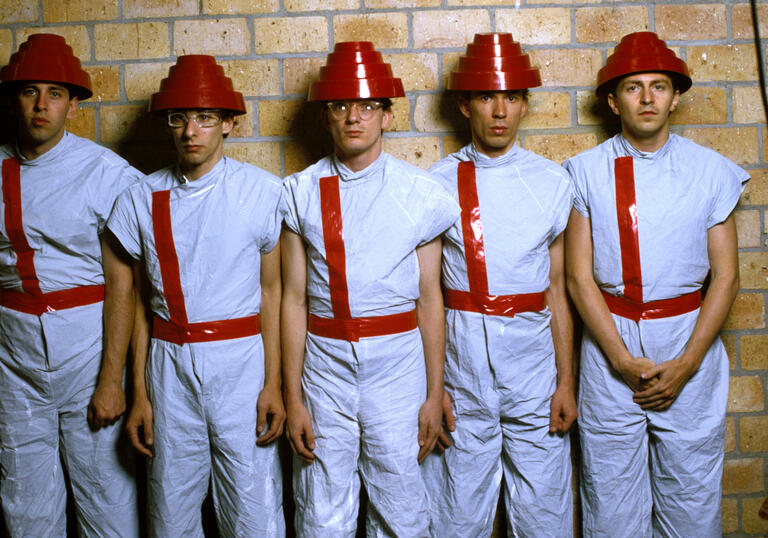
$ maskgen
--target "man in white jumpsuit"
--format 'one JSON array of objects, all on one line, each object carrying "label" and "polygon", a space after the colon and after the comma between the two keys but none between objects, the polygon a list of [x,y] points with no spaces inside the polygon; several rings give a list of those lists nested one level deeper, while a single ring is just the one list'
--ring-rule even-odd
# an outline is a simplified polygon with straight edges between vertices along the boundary
[{"label": "man in white jumpsuit", "polygon": [[[120,417],[124,411],[123,375],[133,315],[131,298],[126,305],[119,304],[121,295],[114,285],[121,269],[101,246],[99,238],[118,193],[144,177],[113,152],[65,131],[65,120],[75,115],[79,100],[92,96],[90,79],[62,37],[38,33],[23,43],[0,73],[0,91],[9,99],[17,128],[17,144],[0,147],[2,166],[2,201],[0,211],[0,491],[6,524],[11,536],[63,536],[66,532],[65,510],[66,500],[65,470],[70,480],[82,536],[137,536],[138,516],[130,455],[119,451]],[[116,314],[122,305],[132,310],[125,318]],[[103,324],[113,331],[104,339]]]},{"label": "man in white jumpsuit", "polygon": [[222,536],[281,536],[285,535],[280,467],[275,439],[281,434],[285,415],[282,403],[279,340],[281,187],[281,180],[258,168],[223,157],[223,138],[233,129],[234,116],[245,112],[243,99],[211,55],[181,56],[150,101],[150,111],[164,116],[178,153],[178,163],[149,175],[146,182],[127,191],[118,199],[107,227],[139,267],[135,280],[149,288],[152,316],[152,336],[148,360],[146,356],[149,327],[145,316],[137,316],[136,345],[138,352],[134,366],[136,393],[127,426],[135,447],[152,458],[149,465],[149,500],[150,532],[157,536],[202,536],[201,507],[211,482],[219,530]]},{"label": "man in white jumpsuit", "polygon": [[510,34],[477,34],[452,75],[447,89],[461,91],[459,109],[469,120],[473,142],[430,168],[461,205],[461,219],[448,230],[443,241],[443,282],[447,315],[445,386],[453,401],[455,420],[453,443],[442,455],[432,454],[424,468],[433,516],[433,535],[439,537],[491,536],[503,474],[509,536],[569,536],[572,532],[571,460],[568,430],[576,417],[573,372],[572,321],[566,296],[563,234],[572,205],[572,189],[567,173],[560,166],[519,147],[515,142],[519,124],[527,109],[527,90],[541,84],[539,74]]},{"label": "man in white jumpsuit", "polygon": [[718,334],[738,289],[737,240],[732,212],[749,175],[719,154],[669,132],[669,116],[691,84],[686,65],[651,31],[625,35],[598,75],[597,92],[620,118],[622,133],[564,163],[574,180],[575,200],[567,231],[567,274],[569,291],[584,321],[579,394],[579,420],[583,457],[582,479],[584,536],[664,536],[705,537],[720,536],[721,483],[729,364]]},{"label": "man in white jumpsuit", "polygon": [[429,174],[382,152],[382,131],[392,119],[390,98],[404,96],[402,85],[370,42],[338,43],[309,94],[309,101],[323,101],[323,119],[334,140],[334,153],[285,180],[287,210],[283,234],[284,284],[282,331],[288,436],[294,451],[294,485],[297,535],[312,537],[355,536],[361,478],[371,501],[367,516],[367,536],[426,536],[430,530],[426,494],[418,463],[434,446],[442,420],[444,332],[443,302],[440,291],[440,236],[458,217],[458,206]]}]

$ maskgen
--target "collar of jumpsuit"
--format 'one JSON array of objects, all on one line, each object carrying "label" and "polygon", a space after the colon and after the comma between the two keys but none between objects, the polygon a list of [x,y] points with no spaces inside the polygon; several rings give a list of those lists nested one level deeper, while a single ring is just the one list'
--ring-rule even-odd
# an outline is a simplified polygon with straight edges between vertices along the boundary
[{"label": "collar of jumpsuit", "polygon": [[485,168],[502,167],[511,163],[518,158],[523,149],[516,143],[504,154],[494,158],[490,157],[478,150],[474,143],[471,143],[467,149],[467,155],[474,163],[477,168]]},{"label": "collar of jumpsuit", "polygon": [[335,154],[332,157],[332,165],[334,170],[341,180],[345,182],[359,182],[372,180],[378,177],[384,170],[386,158],[386,154],[382,151],[378,158],[365,168],[356,172],[353,171],[343,164]]}]

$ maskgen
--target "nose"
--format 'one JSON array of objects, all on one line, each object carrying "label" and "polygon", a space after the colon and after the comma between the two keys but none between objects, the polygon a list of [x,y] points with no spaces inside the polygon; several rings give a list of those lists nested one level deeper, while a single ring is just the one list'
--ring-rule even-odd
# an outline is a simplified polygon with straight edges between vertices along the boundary
[{"label": "nose", "polygon": [[43,93],[42,91],[38,93],[37,98],[35,102],[35,109],[38,110],[43,110],[47,109],[47,96],[44,91]]},{"label": "nose", "polygon": [[644,86],[641,90],[641,98],[643,103],[649,103],[653,101],[653,95],[649,86]]},{"label": "nose", "polygon": [[187,118],[186,123],[184,129],[184,138],[191,138],[197,134],[197,125],[192,118]]},{"label": "nose", "polygon": [[506,117],[505,96],[494,96],[492,104],[492,113],[493,117],[498,118],[502,118]]},{"label": "nose", "polygon": [[349,123],[355,123],[360,121],[359,111],[356,103],[352,103],[349,108],[347,115],[346,122]]}]

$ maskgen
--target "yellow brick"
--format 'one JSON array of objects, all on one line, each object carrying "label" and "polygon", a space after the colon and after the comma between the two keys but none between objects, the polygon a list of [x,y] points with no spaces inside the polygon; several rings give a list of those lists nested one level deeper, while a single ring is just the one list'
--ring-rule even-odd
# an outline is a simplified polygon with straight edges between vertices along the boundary
[{"label": "yellow brick", "polygon": [[741,417],[739,422],[740,434],[740,450],[745,453],[758,452],[764,452],[768,451],[768,416],[763,415],[761,416],[753,416]]},{"label": "yellow brick", "polygon": [[471,134],[466,130],[465,132],[456,133],[443,137],[443,157],[457,151],[471,142]]},{"label": "yellow brick", "polygon": [[737,336],[732,334],[721,334],[721,339],[725,348],[728,357],[729,363],[729,370],[735,370],[738,362]]},{"label": "yellow brick", "polygon": [[91,99],[95,101],[116,101],[120,99],[120,70],[118,66],[97,65],[99,66],[88,66],[84,67],[91,77],[91,81],[94,94]]},{"label": "yellow brick", "polygon": [[724,156],[739,164],[758,163],[758,133],[756,128],[741,127],[739,128],[710,128],[684,129],[683,135],[702,145],[710,148],[720,153]]},{"label": "yellow brick", "polygon": [[725,89],[717,87],[693,87],[681,96],[679,104],[675,111],[671,114],[670,123],[679,125],[698,124],[721,124],[727,122],[727,98]]},{"label": "yellow brick", "polygon": [[742,459],[726,459],[724,463],[723,480],[723,494],[746,493],[752,493],[763,490],[763,463],[762,459],[756,458],[744,458]]},{"label": "yellow brick", "polygon": [[118,3],[111,0],[42,0],[43,20],[46,22],[65,22],[99,20],[108,20],[117,18],[118,12]]},{"label": "yellow brick", "polygon": [[768,169],[764,168],[758,169],[747,170],[751,177],[743,192],[739,204],[742,205],[768,205]]},{"label": "yellow brick", "polygon": [[727,411],[731,413],[736,412],[745,412],[762,411],[764,408],[764,392],[762,380],[759,376],[730,376],[728,404]]},{"label": "yellow brick", "polygon": [[320,69],[326,62],[326,57],[312,57],[310,58],[287,58],[283,59],[283,70],[284,94],[298,94],[307,95],[310,83],[318,78]]},{"label": "yellow brick", "polygon": [[732,417],[726,417],[725,424],[725,433],[724,444],[726,453],[732,452],[736,448],[735,435],[735,419]]},{"label": "yellow brick", "polygon": [[137,105],[121,105],[117,106],[102,106],[100,110],[101,122],[101,142],[107,144],[140,141],[153,141],[166,140],[168,135],[161,119],[148,113],[145,106]]},{"label": "yellow brick", "polygon": [[123,0],[122,9],[124,18],[140,18],[138,19],[157,17],[173,17],[195,15],[199,14],[198,7],[198,0]]},{"label": "yellow brick", "polygon": [[[481,6],[485,7],[510,5],[509,1],[501,0],[489,0],[485,1],[481,0],[447,0],[447,4],[449,7],[462,6]],[[498,31],[507,31],[505,30],[499,29]],[[497,14],[501,12],[498,10]]]},{"label": "yellow brick", "polygon": [[443,88],[447,88],[450,80],[450,73],[458,69],[460,57],[465,54],[462,52],[447,52],[442,55],[442,73],[443,75],[441,84]]},{"label": "yellow brick", "polygon": [[[312,12],[328,10],[357,10],[360,4],[359,0],[286,0],[285,5],[286,9],[291,12]],[[341,41],[339,38],[337,41]]]},{"label": "yellow brick", "polygon": [[9,62],[10,57],[14,51],[13,48],[13,32],[9,29],[0,29],[0,65],[5,65]]},{"label": "yellow brick", "polygon": [[27,40],[30,35],[41,33],[51,33],[64,37],[68,45],[73,49],[73,53],[83,62],[88,62],[91,58],[91,45],[87,30],[85,26],[53,26],[51,27],[19,28],[16,32],[16,39],[17,47]]},{"label": "yellow brick", "polygon": [[314,139],[307,137],[300,140],[286,141],[284,150],[285,168],[284,174],[287,175],[301,171],[321,158],[331,153],[333,149],[333,145],[330,136]]},{"label": "yellow brick", "polygon": [[0,20],[5,24],[32,22],[38,21],[38,3],[27,0],[5,0],[0,3]]},{"label": "yellow brick", "polygon": [[415,8],[430,7],[436,7],[441,5],[441,0],[365,0],[365,7],[368,9]]},{"label": "yellow brick", "polygon": [[404,53],[400,54],[385,54],[384,58],[386,62],[390,63],[394,74],[402,80],[406,92],[417,90],[434,90],[438,88],[438,59],[436,54],[424,53]]},{"label": "yellow brick", "polygon": [[724,4],[681,4],[679,5],[656,5],[654,14],[655,30],[662,40],[684,40],[721,39],[727,37],[726,9]]},{"label": "yellow brick", "polygon": [[580,133],[578,134],[556,134],[534,135],[525,135],[523,142],[525,148],[553,161],[557,163],[561,163],[567,159],[581,152],[596,146],[598,142],[595,134],[591,133]]},{"label": "yellow brick", "polygon": [[378,49],[404,48],[408,47],[408,25],[406,13],[371,13],[369,14],[339,15],[333,16],[333,24],[334,38],[336,42],[365,40],[372,41]]},{"label": "yellow brick", "polygon": [[202,20],[183,20],[175,22],[173,31],[174,39],[174,52],[177,56],[185,54],[207,54],[216,56],[239,55],[247,55],[250,51],[250,33],[246,20],[241,18],[229,19],[209,19]]},{"label": "yellow brick", "polygon": [[440,158],[439,144],[439,138],[435,137],[422,137],[394,138],[386,137],[383,141],[383,150],[418,167],[425,169],[432,165]]},{"label": "yellow brick", "polygon": [[312,136],[321,138],[329,137],[321,121],[320,104],[296,100],[263,100],[258,103],[259,131],[260,136],[283,136],[288,135],[308,137]]},{"label": "yellow brick", "polygon": [[472,41],[475,33],[490,31],[490,16],[487,10],[475,10],[445,11],[418,11],[413,13],[413,19],[412,24],[415,48],[424,48],[465,47],[467,43]]},{"label": "yellow brick", "polygon": [[733,121],[736,123],[764,123],[766,120],[766,114],[763,109],[762,101],[758,87],[735,87],[733,90]]},{"label": "yellow brick", "polygon": [[142,62],[133,64],[126,64],[125,69],[125,86],[126,96],[129,101],[149,100],[150,96],[154,93],[159,91],[161,80],[167,77],[169,69],[173,64],[169,62]]},{"label": "yellow brick", "polygon": [[578,125],[604,125],[608,124],[619,125],[618,117],[612,112],[605,101],[598,98],[592,90],[586,91],[577,91],[577,119]]},{"label": "yellow brick", "polygon": [[504,32],[510,32],[515,40],[525,45],[562,44],[570,43],[571,33],[570,8],[534,8],[532,9],[508,9],[496,11],[495,24],[497,31]]},{"label": "yellow brick", "polygon": [[745,370],[768,370],[768,335],[764,334],[755,334],[751,335],[743,335],[741,338],[741,367]]},{"label": "yellow brick", "polygon": [[414,123],[417,130],[421,132],[441,132],[461,130],[466,130],[468,127],[467,121],[459,112],[455,96],[449,95],[443,95],[429,94],[417,96],[414,112]]},{"label": "yellow brick", "polygon": [[738,531],[738,500],[731,498],[723,498],[721,503],[722,523],[722,530],[723,534],[734,533]]},{"label": "yellow brick", "polygon": [[765,498],[765,489],[757,490],[762,494],[758,497],[750,497],[742,498],[742,529],[745,533],[766,535],[768,532],[768,521],[761,519],[758,515],[762,504]]},{"label": "yellow brick", "polygon": [[245,102],[246,108],[246,114],[237,116],[235,118],[235,125],[228,138],[228,139],[239,138],[245,138],[253,136],[253,104],[250,100]]},{"label": "yellow brick", "polygon": [[74,134],[91,140],[95,140],[95,109],[91,107],[79,107],[74,118],[66,121],[66,129],[70,132]]},{"label": "yellow brick", "polygon": [[764,289],[768,288],[768,252],[739,252],[739,259],[740,288],[745,289]]},{"label": "yellow brick", "polygon": [[762,129],[762,138],[763,144],[762,142],[763,150],[763,162],[768,162],[768,128],[764,127]]},{"label": "yellow brick", "polygon": [[575,13],[576,27],[576,42],[617,42],[625,35],[632,32],[647,30],[649,26],[648,9],[642,6],[631,6],[627,7],[599,7],[577,8]]},{"label": "yellow brick", "polygon": [[739,293],[736,298],[723,328],[727,330],[730,329],[757,329],[765,327],[765,307],[762,293]]},{"label": "yellow brick", "polygon": [[232,79],[235,90],[249,96],[279,95],[279,91],[278,72],[279,74],[278,59],[265,59],[263,60],[236,60],[220,62],[227,76]]},{"label": "yellow brick", "polygon": [[535,49],[527,52],[531,59],[531,63],[539,68],[543,86],[581,86],[594,87],[598,70],[602,67],[601,52],[597,49]]},{"label": "yellow brick", "polygon": [[757,80],[757,64],[755,58],[755,50],[754,45],[738,44],[736,45],[719,45],[691,46],[687,47],[687,64],[691,75],[694,81],[748,81]]},{"label": "yellow brick", "polygon": [[566,127],[570,127],[570,95],[566,93],[554,92],[532,92],[529,96],[529,101],[527,114],[522,120],[520,124],[520,129],[534,129]]},{"label": "yellow brick", "polygon": [[167,57],[170,53],[169,29],[167,23],[161,22],[145,22],[141,23],[111,24],[97,24],[94,29],[95,56],[97,60],[143,59]]},{"label": "yellow brick", "polygon": [[[732,26],[733,37],[737,39],[753,39],[753,27],[750,4],[737,4],[732,6],[731,26]],[[760,34],[763,38],[768,36],[768,5],[761,3],[757,3],[758,15],[758,19],[760,22]]]},{"label": "yellow brick", "polygon": [[410,104],[408,100],[400,98],[393,100],[392,112],[393,114],[393,119],[388,128],[387,131],[392,132],[406,132],[410,130]]},{"label": "yellow brick", "polygon": [[328,24],[325,17],[293,17],[291,18],[258,18],[254,19],[255,50],[256,54],[276,53],[310,52],[328,51],[329,46]]},{"label": "yellow brick", "polygon": [[229,157],[239,161],[248,163],[263,169],[277,176],[281,176],[282,172],[280,142],[258,142],[240,143],[226,142],[224,146],[224,154]]},{"label": "yellow brick", "polygon": [[280,8],[278,0],[203,0],[203,14],[235,14],[266,13],[277,12]]},{"label": "yellow brick", "polygon": [[738,248],[751,248],[761,246],[760,211],[756,210],[737,210],[734,214],[737,228],[738,240]]}]

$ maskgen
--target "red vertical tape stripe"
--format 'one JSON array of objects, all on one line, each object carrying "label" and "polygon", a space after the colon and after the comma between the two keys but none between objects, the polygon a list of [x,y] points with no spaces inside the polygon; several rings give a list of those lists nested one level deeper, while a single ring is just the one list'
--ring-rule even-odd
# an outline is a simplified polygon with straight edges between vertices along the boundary
[{"label": "red vertical tape stripe", "polygon": [[319,183],[321,203],[323,233],[329,276],[330,295],[334,318],[351,318],[348,295],[344,241],[338,175],[320,178]]},{"label": "red vertical tape stripe", "polygon": [[624,296],[629,299],[638,303],[643,303],[642,281],[638,233],[638,227],[636,197],[632,157],[622,157],[615,159],[614,165],[617,215],[621,253],[622,271],[622,277],[624,284]]},{"label": "red vertical tape stripe", "polygon": [[181,285],[178,259],[173,239],[170,210],[170,190],[153,192],[152,203],[153,232],[161,273],[165,298],[168,306],[171,321],[185,326],[188,322],[183,293]]},{"label": "red vertical tape stripe", "polygon": [[13,157],[2,161],[2,186],[5,214],[5,227],[12,247],[17,257],[17,270],[24,292],[40,296],[41,292],[33,261],[34,252],[29,245],[23,229],[20,177],[20,162]]},{"label": "red vertical tape stripe", "polygon": [[470,292],[487,295],[489,292],[483,234],[476,180],[474,163],[470,161],[459,162],[458,169],[458,193],[461,212],[462,229]]}]

